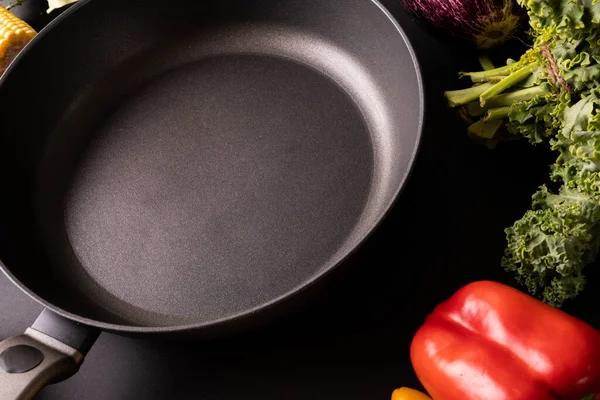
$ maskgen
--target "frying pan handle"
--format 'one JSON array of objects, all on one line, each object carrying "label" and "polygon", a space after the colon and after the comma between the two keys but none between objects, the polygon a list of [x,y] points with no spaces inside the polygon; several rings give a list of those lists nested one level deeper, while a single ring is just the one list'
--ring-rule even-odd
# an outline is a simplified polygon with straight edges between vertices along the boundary
[{"label": "frying pan handle", "polygon": [[0,343],[0,400],[30,400],[48,384],[57,383],[70,377],[78,371],[88,351],[99,335],[98,330],[74,322],[45,309],[34,323],[24,334],[8,338]]}]

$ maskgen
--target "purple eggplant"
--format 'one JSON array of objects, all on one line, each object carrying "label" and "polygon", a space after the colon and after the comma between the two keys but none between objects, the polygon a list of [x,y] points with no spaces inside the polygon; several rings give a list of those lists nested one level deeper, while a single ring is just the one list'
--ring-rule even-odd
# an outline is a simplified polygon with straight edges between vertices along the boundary
[{"label": "purple eggplant", "polygon": [[514,0],[401,0],[407,10],[418,19],[434,31],[452,35],[470,42],[479,49],[487,49],[498,46],[514,36],[526,20],[526,11]]}]

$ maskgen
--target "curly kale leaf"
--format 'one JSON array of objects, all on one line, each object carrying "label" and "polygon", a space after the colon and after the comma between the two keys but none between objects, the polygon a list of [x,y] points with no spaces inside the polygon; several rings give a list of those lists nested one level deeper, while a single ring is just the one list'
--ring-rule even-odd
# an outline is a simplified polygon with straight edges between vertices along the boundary
[{"label": "curly kale leaf", "polygon": [[525,137],[533,144],[541,143],[554,134],[552,112],[556,106],[545,101],[544,99],[537,98],[527,102],[523,102],[513,105],[509,113],[509,122],[507,125],[509,132]]},{"label": "curly kale leaf", "polygon": [[534,34],[540,36],[549,35],[561,37],[570,37],[577,36],[580,32],[588,30],[591,25],[600,23],[600,5],[597,0],[516,0],[519,4],[527,8],[531,26]]},{"label": "curly kale leaf", "polygon": [[[553,148],[560,151],[560,155],[556,162],[552,167],[551,179],[557,182],[562,182],[564,186],[578,191],[584,193],[590,197],[600,201],[600,131],[595,130],[593,131],[579,131],[571,134],[571,139],[565,140],[560,138],[553,143]],[[590,123],[596,123],[595,120]]]},{"label": "curly kale leaf", "polygon": [[531,293],[556,306],[561,306],[565,300],[576,297],[585,287],[584,267],[593,260],[598,252],[598,233],[600,225],[600,203],[575,190],[564,188],[557,194],[551,193],[544,185],[533,197],[533,207],[519,220],[513,226],[506,229],[508,244],[501,264],[507,271],[513,273],[518,281],[529,289]]},{"label": "curly kale leaf", "polygon": [[580,66],[563,72],[563,76],[571,88],[577,91],[582,91],[586,89],[591,89],[600,86],[600,64],[594,64],[587,66]]},{"label": "curly kale leaf", "polygon": [[502,262],[503,267],[514,274],[517,280],[528,288],[531,293],[556,306],[561,306],[565,300],[576,297],[585,286],[584,268],[597,256],[600,242],[600,98],[598,91],[593,91],[563,112],[563,129],[552,141],[552,148],[561,154],[552,168],[551,178],[562,186],[556,195],[543,186],[533,197],[532,207],[524,216],[505,231],[508,243]]},{"label": "curly kale leaf", "polygon": [[564,118],[564,126],[561,134],[564,141],[572,140],[573,133],[590,130],[590,121],[593,121],[596,117],[598,105],[600,105],[600,92],[596,91],[592,91],[586,96],[585,96],[572,106],[565,110],[563,118]]},{"label": "curly kale leaf", "polygon": [[570,101],[570,95],[565,92],[559,95],[554,94],[536,97],[528,101],[524,101],[513,104],[509,113],[507,127],[512,134],[520,135],[528,139],[531,144],[539,144],[556,135],[562,128],[562,116]]},{"label": "curly kale leaf", "polygon": [[[570,37],[568,38],[555,40],[552,44],[552,54],[562,76],[566,81],[571,89],[577,92],[594,89],[600,86],[600,46],[597,39],[586,38],[586,40]],[[597,36],[596,32],[593,36]]]},{"label": "curly kale leaf", "polygon": [[527,8],[531,26],[536,33],[541,33],[547,30],[552,30],[557,32],[564,31],[573,31],[586,27],[583,20],[585,9],[583,2],[579,1],[561,0],[517,0],[519,4]]}]

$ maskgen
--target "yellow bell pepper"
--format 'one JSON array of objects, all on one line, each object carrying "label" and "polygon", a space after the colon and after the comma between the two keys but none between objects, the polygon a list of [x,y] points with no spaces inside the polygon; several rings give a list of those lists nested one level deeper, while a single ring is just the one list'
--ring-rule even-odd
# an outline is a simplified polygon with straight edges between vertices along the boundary
[{"label": "yellow bell pepper", "polygon": [[392,400],[432,400],[430,397],[416,390],[404,387],[397,389],[392,393]]}]

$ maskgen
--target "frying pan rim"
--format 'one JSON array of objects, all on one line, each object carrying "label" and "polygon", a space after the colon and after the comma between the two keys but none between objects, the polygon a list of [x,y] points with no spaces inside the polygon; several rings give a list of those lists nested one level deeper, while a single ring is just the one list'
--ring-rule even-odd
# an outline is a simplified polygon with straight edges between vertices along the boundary
[{"label": "frying pan rim", "polygon": [[[82,324],[110,332],[139,334],[150,333],[159,334],[180,333],[218,327],[250,318],[255,314],[262,313],[286,300],[298,296],[334,271],[363,246],[386,218],[390,211],[397,202],[409,179],[414,169],[415,162],[421,147],[425,115],[425,93],[422,75],[422,70],[412,44],[401,25],[396,19],[379,0],[366,0],[374,4],[393,25],[402,38],[405,44],[413,64],[417,82],[419,99],[419,109],[418,124],[415,143],[405,173],[390,199],[367,232],[358,243],[336,262],[286,292],[259,305],[221,318],[191,324],[167,326],[141,326],[113,324],[87,318],[62,309],[49,302],[31,290],[13,275],[0,259],[0,269],[12,283],[40,305],[63,317]],[[0,89],[13,70],[17,68],[24,54],[30,51],[46,34],[80,8],[94,0],[80,0],[63,12],[42,29],[38,33],[23,49],[6,70],[0,80]]]}]

